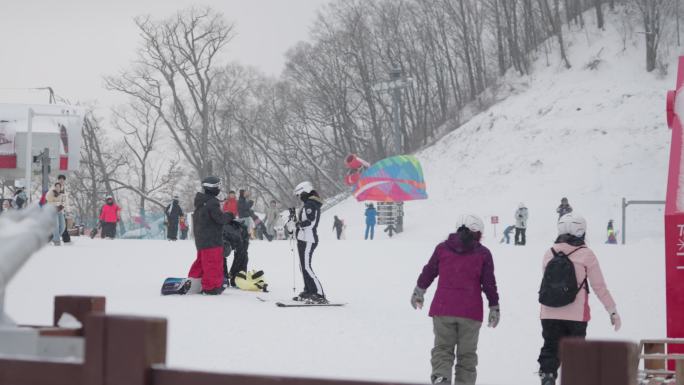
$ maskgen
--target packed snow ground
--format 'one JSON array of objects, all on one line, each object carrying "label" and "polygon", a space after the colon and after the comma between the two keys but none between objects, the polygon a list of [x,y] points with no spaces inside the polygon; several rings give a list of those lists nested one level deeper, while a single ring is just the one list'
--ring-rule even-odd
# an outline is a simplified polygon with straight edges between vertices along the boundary
[{"label": "packed snow ground", "polygon": [[[433,336],[427,309],[416,311],[410,307],[409,299],[418,274],[435,246],[432,242],[390,240],[366,241],[355,240],[322,242],[314,258],[314,267],[330,299],[349,303],[343,308],[277,308],[272,302],[292,296],[292,255],[287,241],[253,243],[250,250],[250,267],[265,269],[271,293],[261,294],[231,290],[218,297],[199,296],[163,297],[158,294],[165,276],[185,274],[194,258],[194,244],[190,241],[179,242],[123,240],[113,241],[78,239],[73,247],[46,248],[31,259],[9,286],[7,302],[8,313],[18,322],[30,324],[50,324],[52,315],[52,297],[60,294],[105,295],[109,313],[161,316],[169,320],[168,364],[173,367],[228,372],[381,380],[426,383],[430,372],[429,359]],[[541,342],[536,296],[541,272],[540,259],[548,243],[535,241],[526,247],[505,246],[488,239],[484,242],[492,248],[501,297],[502,321],[498,328],[481,330],[479,377],[481,384],[528,384],[535,381],[536,359]],[[643,241],[625,247],[601,245],[595,247],[609,286],[618,303],[624,325],[619,333],[612,332],[607,314],[592,296],[592,318],[588,333],[591,338],[615,338],[632,340],[664,336],[664,267],[661,241]],[[270,302],[260,302],[255,296],[267,298]],[[428,302],[434,291],[429,290]]]},{"label": "packed snow ground", "polygon": [[[537,357],[541,342],[536,294],[541,276],[541,257],[555,235],[556,207],[563,196],[589,220],[589,239],[598,257],[623,319],[623,329],[616,334],[610,327],[607,315],[592,295],[593,320],[588,329],[589,338],[635,339],[665,336],[664,261],[662,208],[654,206],[629,208],[628,246],[603,245],[607,220],[620,218],[620,199],[664,199],[670,133],[664,121],[664,92],[675,84],[673,73],[661,80],[643,70],[643,47],[628,42],[625,52],[613,19],[601,38],[588,42],[584,33],[567,34],[572,70],[562,69],[552,52],[550,66],[540,59],[532,76],[510,77],[502,88],[510,96],[417,155],[424,167],[430,200],[406,203],[406,232],[389,241],[379,227],[377,241],[363,241],[363,204],[350,199],[325,212],[320,229],[322,241],[312,261],[330,299],[350,303],[344,308],[280,309],[272,301],[292,297],[293,262],[289,242],[254,242],[250,249],[250,267],[264,269],[271,288],[267,303],[258,301],[255,293],[230,291],[219,297],[161,297],[158,292],[165,276],[185,276],[195,254],[192,242],[78,240],[74,247],[46,248],[36,255],[9,285],[6,310],[20,323],[50,323],[53,295],[64,294],[107,295],[109,312],[167,317],[169,321],[169,366],[231,372],[403,381],[425,383],[430,373],[429,357],[433,336],[427,310],[413,311],[408,301],[419,272],[438,242],[454,229],[454,214],[468,210],[487,218],[497,214],[501,221],[496,234],[488,224],[483,243],[492,249],[501,298],[502,321],[498,329],[481,329],[479,384],[534,384]],[[530,208],[528,246],[516,247],[498,244],[504,226],[512,223],[514,211],[521,200]],[[347,222],[347,241],[335,241],[331,230],[333,214]],[[600,52],[602,62],[595,72],[583,67]],[[430,302],[434,286],[426,294]]]}]

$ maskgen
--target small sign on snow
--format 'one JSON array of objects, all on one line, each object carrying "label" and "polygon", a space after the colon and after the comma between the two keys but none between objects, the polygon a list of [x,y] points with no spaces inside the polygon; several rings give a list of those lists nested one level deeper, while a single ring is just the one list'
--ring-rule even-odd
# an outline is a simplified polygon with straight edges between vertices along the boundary
[{"label": "small sign on snow", "polygon": [[498,224],[499,222],[499,217],[497,216],[492,216],[491,219],[491,224]]}]

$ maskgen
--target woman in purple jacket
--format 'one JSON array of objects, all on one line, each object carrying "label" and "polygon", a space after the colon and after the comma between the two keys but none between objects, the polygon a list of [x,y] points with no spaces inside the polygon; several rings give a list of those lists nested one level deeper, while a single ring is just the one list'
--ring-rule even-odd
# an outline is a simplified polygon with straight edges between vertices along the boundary
[{"label": "woman in purple jacket", "polygon": [[429,314],[433,319],[435,342],[431,357],[432,371],[431,380],[433,384],[443,383],[452,384],[452,368],[456,358],[455,385],[474,385],[477,377],[477,348],[479,333],[483,319],[483,308],[482,291],[486,295],[489,305],[488,327],[495,327],[499,324],[500,315],[497,289],[492,256],[490,252],[480,241],[484,227],[483,221],[475,215],[467,214],[459,217],[456,233],[450,234],[447,240],[438,245],[429,261],[424,267],[411,298],[411,303],[415,310],[423,307],[425,292],[436,277],[440,276]]}]

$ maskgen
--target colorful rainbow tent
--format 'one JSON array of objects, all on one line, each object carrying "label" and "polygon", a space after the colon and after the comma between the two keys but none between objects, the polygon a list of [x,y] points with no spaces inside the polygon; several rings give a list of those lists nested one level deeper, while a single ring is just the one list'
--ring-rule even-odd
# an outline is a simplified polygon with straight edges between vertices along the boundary
[{"label": "colorful rainbow tent", "polygon": [[401,155],[380,160],[362,173],[359,181],[353,186],[353,194],[358,201],[400,202],[414,200],[427,199],[426,187],[420,162],[414,156],[406,155]]}]

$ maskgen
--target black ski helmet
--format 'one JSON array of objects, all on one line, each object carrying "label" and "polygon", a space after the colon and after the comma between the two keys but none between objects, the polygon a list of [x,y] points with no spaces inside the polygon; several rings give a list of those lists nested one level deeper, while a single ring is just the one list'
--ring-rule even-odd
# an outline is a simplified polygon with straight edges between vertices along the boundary
[{"label": "black ski helmet", "polygon": [[220,193],[221,182],[219,178],[215,176],[208,176],[202,180],[202,186],[205,192],[210,195],[216,196]]}]

